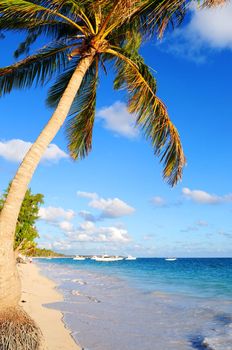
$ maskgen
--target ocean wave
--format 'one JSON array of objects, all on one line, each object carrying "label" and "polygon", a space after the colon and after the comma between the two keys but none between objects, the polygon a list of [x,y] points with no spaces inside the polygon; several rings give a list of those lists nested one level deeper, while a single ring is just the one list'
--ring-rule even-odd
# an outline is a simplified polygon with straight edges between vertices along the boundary
[{"label": "ocean wave", "polygon": [[204,345],[206,349],[211,350],[231,350],[232,348],[232,325],[230,324],[229,326],[225,327],[223,331],[219,331],[215,330],[214,331],[212,334],[204,338],[202,345]]},{"label": "ocean wave", "polygon": [[81,296],[86,298],[91,301],[96,303],[100,303],[101,301],[95,297],[87,295],[81,293],[77,290],[72,290],[71,293],[73,296]]},{"label": "ocean wave", "polygon": [[87,282],[83,281],[79,279],[72,279],[71,281],[80,285],[87,285]]},{"label": "ocean wave", "polygon": [[77,296],[81,296],[84,294],[82,294],[77,290],[72,290],[71,293],[72,295]]}]

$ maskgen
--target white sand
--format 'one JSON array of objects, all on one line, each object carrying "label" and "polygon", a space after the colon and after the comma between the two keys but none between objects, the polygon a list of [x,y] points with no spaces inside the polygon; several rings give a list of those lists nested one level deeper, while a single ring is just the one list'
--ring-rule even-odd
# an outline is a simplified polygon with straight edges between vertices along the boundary
[{"label": "white sand", "polygon": [[39,268],[34,263],[28,264],[19,264],[19,271],[22,283],[22,295],[21,300],[25,300],[25,303],[20,303],[28,314],[31,316],[40,328],[42,332],[44,340],[42,347],[43,350],[81,350],[81,347],[78,346],[70,335],[70,331],[67,329],[62,321],[62,313],[57,310],[47,308],[42,304],[47,304],[62,301],[63,299],[62,295],[55,290],[55,283],[39,273]]}]

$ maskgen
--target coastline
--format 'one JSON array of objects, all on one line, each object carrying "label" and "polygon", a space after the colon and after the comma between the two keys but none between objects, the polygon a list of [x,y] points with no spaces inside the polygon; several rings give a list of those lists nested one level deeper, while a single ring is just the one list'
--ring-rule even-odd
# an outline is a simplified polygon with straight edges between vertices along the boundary
[{"label": "coastline", "polygon": [[22,295],[21,300],[26,301],[20,304],[26,312],[32,317],[40,328],[43,335],[41,350],[81,350],[81,347],[77,345],[71,335],[71,332],[66,327],[63,321],[63,314],[58,310],[47,308],[44,305],[51,303],[58,302],[63,300],[63,296],[55,289],[56,285],[54,282],[41,275],[38,267],[35,263],[30,264],[18,264],[18,268],[22,285]]}]

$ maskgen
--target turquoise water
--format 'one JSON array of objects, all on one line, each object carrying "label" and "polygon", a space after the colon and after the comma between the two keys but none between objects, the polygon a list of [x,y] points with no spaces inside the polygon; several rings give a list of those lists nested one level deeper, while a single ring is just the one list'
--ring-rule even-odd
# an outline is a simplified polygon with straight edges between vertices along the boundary
[{"label": "turquoise water", "polygon": [[179,259],[171,262],[164,259],[155,259],[143,258],[132,261],[121,261],[108,263],[89,260],[77,261],[70,259],[54,259],[50,260],[42,259],[38,261],[43,273],[55,280],[64,296],[65,301],[48,307],[58,307],[64,314],[64,319],[77,341],[85,350],[134,350],[142,348],[144,350],[178,350],[201,349],[232,350],[232,259]]},{"label": "turquoise water", "polygon": [[[63,265],[75,269],[97,271],[107,274],[123,278],[129,283],[146,291],[159,290],[172,293],[178,293],[191,295],[195,295],[199,297],[232,298],[232,258],[213,258],[192,259],[188,258],[184,259],[178,259],[175,261],[166,261],[165,259],[151,258],[139,258],[133,261],[121,261],[109,263],[96,262],[92,260],[78,261],[71,259],[52,259],[52,264]],[[44,259],[40,262],[46,264],[49,260]]]}]

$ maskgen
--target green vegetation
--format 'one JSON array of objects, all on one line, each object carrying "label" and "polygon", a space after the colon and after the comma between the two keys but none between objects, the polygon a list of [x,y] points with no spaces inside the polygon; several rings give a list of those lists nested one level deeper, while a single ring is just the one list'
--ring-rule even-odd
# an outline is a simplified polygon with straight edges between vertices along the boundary
[{"label": "green vegetation", "polygon": [[31,248],[27,255],[29,256],[44,257],[62,257],[65,255],[58,253],[57,253],[49,249],[34,247],[32,250]]},{"label": "green vegetation", "polygon": [[[28,189],[25,195],[20,211],[17,222],[15,234],[14,246],[14,250],[22,253],[29,256],[63,256],[63,254],[56,253],[51,250],[38,248],[35,239],[39,237],[38,231],[35,225],[36,221],[39,217],[39,211],[40,205],[44,203],[44,195],[39,193],[34,195],[31,190],[32,189]],[[0,200],[0,213],[5,201],[9,190],[10,184],[7,189],[1,197]]]},{"label": "green vegetation", "polygon": [[[39,218],[38,214],[40,205],[44,203],[43,198],[44,198],[43,194],[32,194],[31,189],[27,189],[19,214],[16,227],[14,245],[14,250],[18,250],[26,252],[35,247],[36,246],[35,239],[39,237],[37,229],[35,225],[36,220]],[[9,191],[10,184],[7,189],[4,193],[0,199],[0,212],[4,204]]]}]

